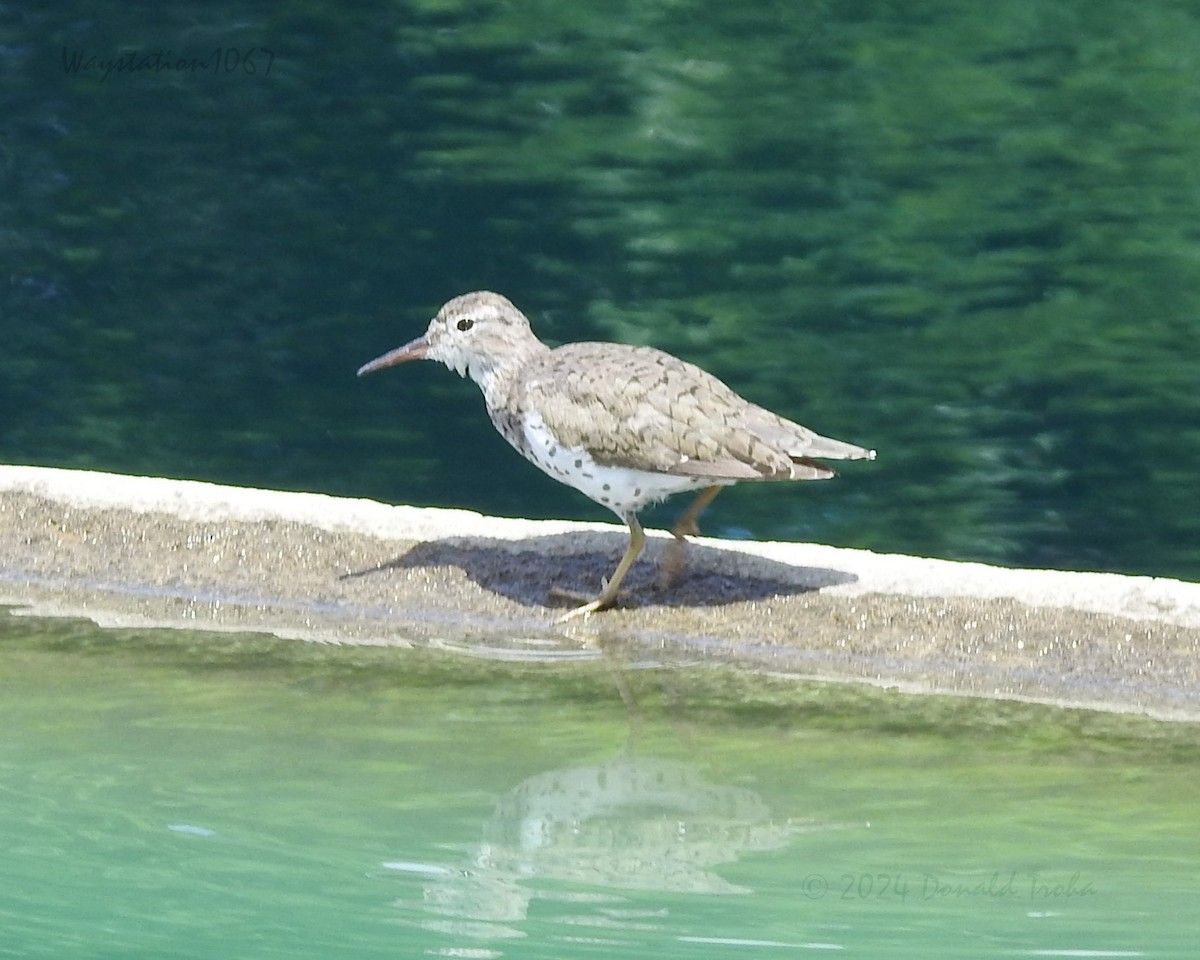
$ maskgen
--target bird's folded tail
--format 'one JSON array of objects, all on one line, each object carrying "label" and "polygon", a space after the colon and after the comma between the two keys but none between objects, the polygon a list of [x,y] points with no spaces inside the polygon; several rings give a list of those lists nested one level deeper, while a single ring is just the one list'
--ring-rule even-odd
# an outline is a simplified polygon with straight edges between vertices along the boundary
[{"label": "bird's folded tail", "polygon": [[812,434],[802,446],[787,451],[794,460],[798,458],[863,459],[875,460],[876,451],[834,439]]},{"label": "bird's folded tail", "polygon": [[791,457],[791,477],[783,477],[779,479],[792,479],[799,480],[810,479],[814,480],[831,478],[837,476],[837,471],[818,461],[807,457]]}]

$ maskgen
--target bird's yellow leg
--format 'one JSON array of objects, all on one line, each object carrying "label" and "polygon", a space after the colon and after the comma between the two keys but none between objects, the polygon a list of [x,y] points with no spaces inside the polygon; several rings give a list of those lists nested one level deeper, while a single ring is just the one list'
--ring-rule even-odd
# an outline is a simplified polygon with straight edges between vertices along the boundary
[{"label": "bird's yellow leg", "polygon": [[560,623],[581,616],[586,617],[592,613],[606,609],[615,604],[621,582],[644,548],[645,536],[642,528],[636,516],[630,513],[625,518],[630,531],[630,543],[625,553],[611,577],[602,582],[602,591],[596,599],[569,612],[559,619]]},{"label": "bird's yellow leg", "polygon": [[712,501],[722,488],[718,485],[714,485],[701,492],[689,508],[677,521],[671,531],[675,539],[668,544],[659,566],[658,581],[659,588],[666,588],[672,585],[683,571],[686,546],[686,536],[694,536],[700,533],[697,521],[700,514]]}]

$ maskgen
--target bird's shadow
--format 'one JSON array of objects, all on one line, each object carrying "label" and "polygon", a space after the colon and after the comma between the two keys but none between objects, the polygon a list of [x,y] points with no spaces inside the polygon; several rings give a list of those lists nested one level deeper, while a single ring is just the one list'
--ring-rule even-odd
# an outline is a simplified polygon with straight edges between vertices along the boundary
[{"label": "bird's shadow", "polygon": [[[611,575],[628,543],[627,533],[592,533],[581,550],[579,533],[536,536],[515,541],[478,537],[457,537],[421,542],[392,560],[341,576],[344,581],[382,575],[389,571],[452,566],[461,569],[467,577],[482,588],[527,606],[572,606],[571,600],[555,596],[555,591],[587,597],[597,595],[602,578]],[[798,566],[729,550],[688,543],[684,570],[669,587],[658,583],[658,563],[668,542],[655,537],[622,583],[620,606],[631,607],[654,605],[707,607],[800,594],[857,580],[855,575],[834,569]]]}]

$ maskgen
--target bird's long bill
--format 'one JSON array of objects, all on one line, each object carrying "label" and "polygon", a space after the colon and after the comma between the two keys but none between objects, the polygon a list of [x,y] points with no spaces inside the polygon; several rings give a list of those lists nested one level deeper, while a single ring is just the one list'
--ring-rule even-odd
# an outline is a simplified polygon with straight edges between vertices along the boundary
[{"label": "bird's long bill", "polygon": [[378,357],[359,368],[356,375],[360,377],[384,368],[414,360],[425,359],[430,345],[423,336],[406,344]]}]

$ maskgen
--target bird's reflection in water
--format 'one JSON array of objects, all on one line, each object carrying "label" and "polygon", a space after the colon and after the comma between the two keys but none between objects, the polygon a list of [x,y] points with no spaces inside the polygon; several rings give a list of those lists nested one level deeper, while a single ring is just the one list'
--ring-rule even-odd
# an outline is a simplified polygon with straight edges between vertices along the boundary
[{"label": "bird's reflection in water", "polygon": [[621,695],[630,709],[632,740],[617,756],[603,763],[558,769],[529,777],[499,799],[478,843],[464,863],[424,870],[417,864],[388,864],[394,868],[428,873],[420,906],[402,900],[395,905],[424,915],[416,921],[421,927],[492,942],[525,935],[514,924],[525,919],[534,900],[593,906],[594,913],[574,920],[587,927],[622,926],[666,916],[667,910],[654,894],[732,895],[751,892],[721,877],[714,868],[734,862],[747,853],[783,848],[796,831],[822,828],[812,822],[774,821],[764,800],[752,789],[713,782],[695,763],[632,755],[642,720],[626,684],[620,680]]},{"label": "bird's reflection in water", "polygon": [[[424,888],[424,910],[431,914],[421,927],[489,939],[521,934],[501,925],[525,918],[531,901],[540,896],[584,902],[619,903],[621,891],[656,891],[664,893],[733,894],[749,892],[712,871],[750,852],[782,848],[795,831],[811,825],[773,822],[766,804],[753,790],[711,783],[691,764],[675,760],[630,757],[623,754],[604,763],[552,771],[530,777],[500,799],[467,863],[431,875]],[[559,884],[590,888],[591,894],[565,893]],[[394,869],[421,870],[416,864],[393,864]]]}]

